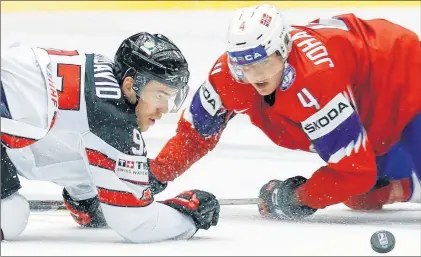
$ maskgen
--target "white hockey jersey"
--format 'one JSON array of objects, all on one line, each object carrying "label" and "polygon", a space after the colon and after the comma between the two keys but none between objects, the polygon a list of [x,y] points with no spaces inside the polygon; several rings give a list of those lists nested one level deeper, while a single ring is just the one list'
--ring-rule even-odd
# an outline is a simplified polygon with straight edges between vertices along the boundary
[{"label": "white hockey jersey", "polygon": [[131,106],[127,105],[112,71],[113,63],[101,55],[59,50],[35,48],[23,45],[17,45],[6,50],[1,57],[1,80],[4,93],[2,99],[1,136],[2,143],[8,147],[7,152],[17,169],[19,175],[29,179],[49,181],[65,186],[74,199],[82,200],[98,195],[107,224],[123,237],[132,242],[153,242],[172,238],[187,239],[194,235],[197,230],[192,219],[165,205],[154,201],[149,185],[149,168],[147,160],[145,143],[138,129],[135,112]]}]

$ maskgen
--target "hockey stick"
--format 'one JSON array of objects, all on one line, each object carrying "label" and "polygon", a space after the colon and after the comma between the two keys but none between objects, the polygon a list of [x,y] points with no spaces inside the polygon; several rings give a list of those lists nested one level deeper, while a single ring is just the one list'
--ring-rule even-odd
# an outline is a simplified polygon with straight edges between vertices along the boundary
[{"label": "hockey stick", "polygon": [[[30,210],[33,211],[40,211],[59,210],[65,210],[67,209],[63,201],[57,200],[29,200]],[[257,198],[245,198],[243,199],[219,199],[220,206],[221,205],[250,205],[257,204]]]}]

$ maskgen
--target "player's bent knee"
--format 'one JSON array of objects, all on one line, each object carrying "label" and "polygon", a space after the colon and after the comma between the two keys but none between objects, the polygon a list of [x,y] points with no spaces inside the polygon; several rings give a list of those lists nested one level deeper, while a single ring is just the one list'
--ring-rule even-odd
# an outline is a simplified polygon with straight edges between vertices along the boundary
[{"label": "player's bent knee", "polygon": [[351,209],[354,210],[364,211],[365,210],[381,210],[383,206],[383,204],[372,199],[367,195],[366,194],[362,195],[354,196],[342,203]]},{"label": "player's bent knee", "polygon": [[20,235],[24,230],[26,228],[30,211],[29,204],[26,198],[18,193],[13,194],[1,200],[1,229],[3,233],[3,239],[8,240],[14,239]]},{"label": "player's bent knee", "polygon": [[361,174],[361,179],[359,180],[359,184],[358,189],[353,193],[358,194],[364,194],[370,191],[376,184],[377,178],[377,174],[374,172],[366,174],[365,175]]},{"label": "player's bent knee", "polygon": [[375,187],[367,193],[350,197],[344,204],[350,208],[356,210],[380,210],[383,206],[387,204],[391,204],[397,202],[403,202],[407,201],[411,194],[411,180],[407,178],[400,180],[391,180],[386,184],[384,184],[379,180]]}]

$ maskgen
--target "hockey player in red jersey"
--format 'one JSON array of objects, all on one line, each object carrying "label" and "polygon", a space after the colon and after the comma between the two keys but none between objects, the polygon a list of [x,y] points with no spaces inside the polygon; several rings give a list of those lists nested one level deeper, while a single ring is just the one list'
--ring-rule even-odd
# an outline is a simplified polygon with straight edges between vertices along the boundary
[{"label": "hockey player in red jersey", "polygon": [[[421,50],[419,37],[409,30],[384,19],[363,20],[351,14],[316,20],[305,26],[287,26],[280,12],[275,6],[265,4],[238,10],[229,26],[227,52],[221,55],[210,70],[208,78],[199,89],[178,123],[177,134],[169,141],[151,164],[152,171],[160,181],[170,181],[180,175],[215,147],[225,127],[234,116],[242,113],[249,116],[252,124],[261,129],[273,142],[282,147],[317,153],[327,163],[308,178],[298,176],[282,181],[274,179],[261,188],[259,209],[263,215],[297,218],[310,215],[319,209],[342,202],[355,209],[380,208],[382,204],[398,201],[419,201],[419,181],[421,174]],[[284,168],[274,167],[281,173]],[[389,194],[397,196],[392,199]]]},{"label": "hockey player in red jersey", "polygon": [[141,243],[175,239],[189,239],[200,229],[207,229],[217,224],[219,215],[219,203],[213,194],[199,190],[186,191],[173,198],[160,202],[154,201],[154,195],[165,189],[166,185],[158,182],[150,172],[146,146],[141,134],[167,113],[177,111],[187,95],[190,74],[187,61],[177,46],[164,35],[142,32],[125,39],[116,52],[114,62],[99,54],[87,54],[77,51],[68,51],[16,45],[2,51],[1,62],[1,222],[0,240],[14,240],[26,228],[29,212],[28,200],[18,192],[21,186],[17,174],[28,179],[50,181],[65,187],[63,195],[65,205],[77,223],[87,227],[97,227],[107,225],[128,241]]}]

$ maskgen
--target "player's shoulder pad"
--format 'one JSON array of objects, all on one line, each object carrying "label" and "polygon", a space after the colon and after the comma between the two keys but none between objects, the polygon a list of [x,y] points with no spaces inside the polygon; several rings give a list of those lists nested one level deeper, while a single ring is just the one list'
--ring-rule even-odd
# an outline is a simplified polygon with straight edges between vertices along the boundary
[{"label": "player's shoulder pad", "polygon": [[213,65],[210,71],[209,72],[209,78],[213,77],[216,75],[221,75],[223,74],[223,70],[226,69],[227,65],[227,53],[222,53],[224,54],[220,55]]},{"label": "player's shoulder pad", "polygon": [[248,104],[251,96],[255,93],[254,87],[245,87],[244,84],[241,84],[234,79],[229,69],[227,61],[229,59],[226,52],[219,57],[210,70],[208,76],[208,80],[207,85],[212,86],[214,91],[219,95],[222,102],[225,108],[235,110],[233,109],[238,109],[242,110],[246,107],[243,106]]},{"label": "player's shoulder pad", "polygon": [[113,62],[103,56],[95,54],[87,54],[85,93],[85,97],[87,109],[87,114],[90,131],[115,148],[123,152],[127,152],[130,150],[127,146],[131,145],[133,140],[133,130],[138,128],[134,106],[129,105],[124,99],[123,94],[119,85],[113,74]]},{"label": "player's shoulder pad", "polygon": [[221,98],[213,86],[207,78],[202,84],[200,87],[198,92],[199,96],[200,102],[204,109],[212,116],[216,115],[216,114],[223,106]]},{"label": "player's shoulder pad", "polygon": [[221,131],[225,126],[230,119],[234,117],[234,113],[227,110],[224,105],[220,96],[211,83],[207,78],[203,83],[197,90],[193,97],[192,101],[188,109],[184,113],[184,117],[187,121],[191,123],[198,133],[203,136],[206,137],[213,135]]},{"label": "player's shoulder pad", "polygon": [[216,61],[211,68],[208,74],[208,78],[209,80],[216,89],[217,90],[222,90],[228,86],[233,83],[233,79],[229,71],[228,64],[227,62],[228,58],[227,53],[223,53]]},{"label": "player's shoulder pad", "polygon": [[223,127],[227,120],[227,113],[222,103],[221,99],[219,95],[208,80],[206,79],[203,83],[197,90],[193,97],[192,101],[188,109],[184,113],[184,118],[193,125],[196,130],[200,134],[205,137],[212,135],[219,132]]}]

